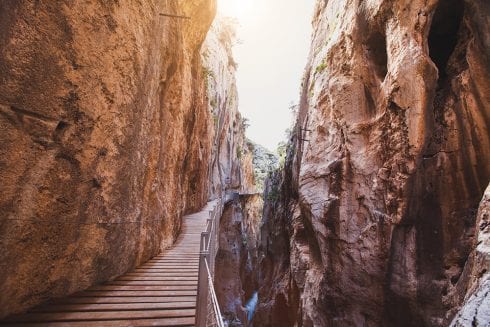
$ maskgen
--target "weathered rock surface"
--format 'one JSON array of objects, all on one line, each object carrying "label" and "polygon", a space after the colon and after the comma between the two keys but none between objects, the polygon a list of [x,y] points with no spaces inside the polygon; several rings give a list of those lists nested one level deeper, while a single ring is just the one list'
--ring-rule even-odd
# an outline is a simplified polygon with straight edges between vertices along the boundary
[{"label": "weathered rock surface", "polygon": [[252,149],[253,155],[253,161],[255,181],[259,191],[264,191],[265,181],[269,174],[278,169],[279,165],[279,160],[278,156],[259,144],[253,142],[248,139],[248,148]]},{"label": "weathered rock surface", "polygon": [[203,45],[201,54],[204,65],[203,69],[206,76],[208,106],[213,118],[214,127],[213,146],[213,154],[210,173],[211,177],[210,190],[211,195],[218,196],[224,189],[240,191],[253,191],[255,183],[252,164],[252,154],[246,142],[244,121],[238,109],[238,97],[235,74],[237,66],[233,58],[232,46],[235,39],[235,29],[233,21],[225,17],[217,17],[211,28]]},{"label": "weathered rock surface", "polygon": [[[245,138],[245,123],[238,110],[238,101],[235,77],[236,65],[233,59],[232,48],[235,36],[233,22],[226,18],[218,17],[213,24],[201,51],[207,77],[209,107],[213,117],[215,130],[210,190],[211,196],[217,196],[224,191],[246,193],[254,193],[256,188],[254,170],[254,149]],[[262,199],[259,194],[241,196],[225,206],[220,222],[218,250],[215,265],[215,287],[221,310],[227,320],[234,325],[240,325],[248,321],[244,303],[257,288],[257,249],[258,231],[261,218]]]},{"label": "weathered rock surface", "polygon": [[342,1],[322,1],[317,2],[311,53],[304,80],[299,113],[284,170],[267,187],[261,243],[261,282],[259,311],[253,323],[257,326],[447,326],[466,293],[465,287],[457,287],[475,238],[476,209],[490,177],[490,45],[489,26],[490,4],[481,0],[421,1],[396,0]]},{"label": "weathered rock surface", "polygon": [[490,326],[490,184],[479,207],[477,222],[477,226],[478,234],[474,242],[474,250],[470,256],[465,266],[462,276],[458,282],[457,287],[466,288],[466,293],[460,292],[460,294],[465,294],[465,298],[462,306],[450,326],[458,327],[475,326]]},{"label": "weathered rock surface", "polygon": [[[52,297],[62,296],[124,273],[172,243],[179,230],[181,214],[200,208],[208,198],[209,163],[213,145],[212,118],[207,107],[200,48],[215,13],[215,0],[161,1],[157,0],[139,1],[27,1],[7,0],[0,3],[0,317],[19,311]],[[191,20],[159,16],[159,13],[191,16]]]}]

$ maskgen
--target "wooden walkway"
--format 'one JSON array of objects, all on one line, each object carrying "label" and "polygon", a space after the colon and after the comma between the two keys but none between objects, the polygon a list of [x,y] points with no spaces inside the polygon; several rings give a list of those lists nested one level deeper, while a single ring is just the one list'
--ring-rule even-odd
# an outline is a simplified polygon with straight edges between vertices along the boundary
[{"label": "wooden walkway", "polygon": [[211,202],[200,212],[186,216],[183,220],[183,230],[173,248],[153,258],[143,265],[113,281],[98,286],[94,286],[82,292],[77,293],[67,298],[57,300],[53,303],[35,308],[25,314],[11,317],[1,322],[1,326],[107,326],[193,326],[195,322],[195,315],[198,279],[200,235],[205,228],[209,213],[217,203]]}]

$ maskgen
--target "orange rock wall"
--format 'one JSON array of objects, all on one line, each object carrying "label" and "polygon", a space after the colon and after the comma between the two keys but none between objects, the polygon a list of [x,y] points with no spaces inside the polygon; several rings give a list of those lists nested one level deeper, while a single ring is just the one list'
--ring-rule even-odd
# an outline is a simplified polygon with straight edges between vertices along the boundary
[{"label": "orange rock wall", "polygon": [[[52,297],[63,296],[126,272],[172,243],[180,228],[182,214],[201,208],[208,198],[209,165],[213,141],[212,117],[208,109],[200,49],[215,14],[215,0],[162,1],[158,0],[138,1],[123,0],[113,1],[26,1],[8,0],[0,2],[0,290],[0,317],[22,310]],[[160,13],[184,15],[191,19],[163,17]]]}]

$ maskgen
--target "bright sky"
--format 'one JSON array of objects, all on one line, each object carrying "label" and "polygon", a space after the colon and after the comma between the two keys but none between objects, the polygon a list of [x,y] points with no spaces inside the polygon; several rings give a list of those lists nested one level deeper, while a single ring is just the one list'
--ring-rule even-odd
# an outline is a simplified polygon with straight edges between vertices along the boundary
[{"label": "bright sky", "polygon": [[238,28],[238,37],[242,42],[234,47],[235,58],[238,63],[237,80],[240,106],[239,111],[249,120],[250,126],[247,131],[247,137],[271,150],[275,150],[279,142],[285,140],[285,130],[292,125],[292,116],[289,107],[292,102],[298,103],[301,82],[309,51],[311,34],[311,21],[315,0],[219,0],[219,10],[223,15],[237,18],[240,24]]}]

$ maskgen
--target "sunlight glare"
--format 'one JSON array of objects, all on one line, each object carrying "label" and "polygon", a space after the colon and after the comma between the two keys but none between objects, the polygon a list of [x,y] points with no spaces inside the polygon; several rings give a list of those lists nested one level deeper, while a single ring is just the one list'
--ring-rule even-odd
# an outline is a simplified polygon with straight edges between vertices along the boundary
[{"label": "sunlight glare", "polygon": [[311,20],[315,0],[218,0],[218,9],[219,15],[231,17],[236,19],[237,42],[233,48],[234,59],[238,64],[236,75],[237,86],[239,94],[239,109],[242,115],[249,119],[250,125],[247,131],[247,137],[272,150],[276,149],[278,143],[286,138],[285,130],[291,126],[292,113],[289,109],[291,102],[298,103],[299,99],[299,92],[310,44]]},{"label": "sunlight glare", "polygon": [[219,12],[225,16],[229,16],[237,19],[241,21],[248,17],[252,8],[252,0],[218,0],[218,4]]}]

